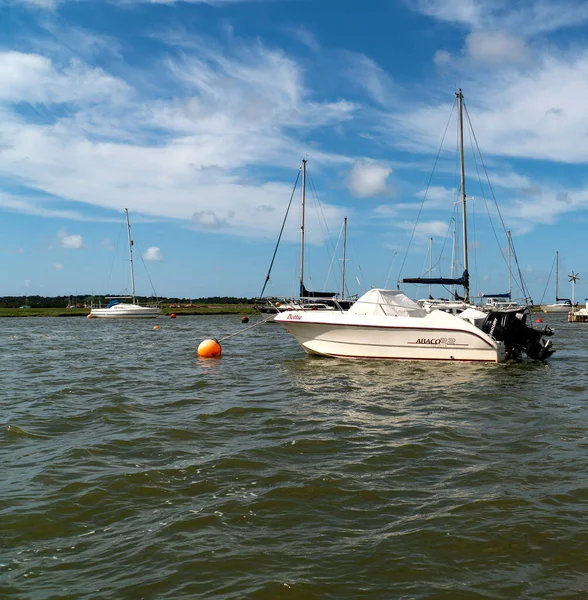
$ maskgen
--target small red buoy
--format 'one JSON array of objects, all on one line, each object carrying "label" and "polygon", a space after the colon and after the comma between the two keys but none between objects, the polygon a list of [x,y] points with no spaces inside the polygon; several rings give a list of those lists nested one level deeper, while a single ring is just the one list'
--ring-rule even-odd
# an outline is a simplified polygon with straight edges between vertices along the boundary
[{"label": "small red buoy", "polygon": [[220,357],[222,353],[222,349],[220,344],[217,340],[213,339],[208,339],[201,342],[197,350],[198,356],[205,358],[213,358]]},{"label": "small red buoy", "polygon": [[174,313],[173,312],[170,316],[170,318],[174,319],[176,318],[176,314]]},{"label": "small red buoy", "polygon": [[243,316],[241,320],[242,323],[247,323],[249,322],[249,318],[247,316]]},{"label": "small red buoy", "polygon": [[541,323],[544,321],[540,318],[537,318],[536,321],[536,323]]}]

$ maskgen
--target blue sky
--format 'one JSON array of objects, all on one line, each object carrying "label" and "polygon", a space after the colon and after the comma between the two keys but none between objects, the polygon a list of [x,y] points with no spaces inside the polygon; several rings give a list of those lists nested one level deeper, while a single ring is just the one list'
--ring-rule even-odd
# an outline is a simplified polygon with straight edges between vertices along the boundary
[{"label": "blue sky", "polygon": [[[348,293],[362,292],[372,286],[395,287],[398,276],[427,276],[429,237],[433,237],[433,274],[449,276],[452,244],[451,221],[457,196],[455,90],[463,88],[469,114],[504,222],[512,232],[520,266],[535,302],[542,298],[557,249],[560,254],[560,295],[569,296],[568,272],[581,272],[575,298],[588,296],[588,273],[584,274],[583,246],[588,204],[588,35],[588,4],[580,0],[365,0],[201,0],[181,2],[170,0],[0,0],[0,259],[2,263],[1,295],[121,293],[129,288],[123,209],[130,209],[135,249],[138,294],[151,294],[147,271],[159,295],[194,297],[214,295],[254,296],[260,292],[302,157],[308,159],[307,288],[338,290],[343,216],[348,216]],[[473,293],[506,291],[505,235],[492,232],[499,224],[488,187],[480,184],[470,136],[466,133],[470,262]],[[267,292],[278,295],[297,292],[300,202],[296,196]],[[450,114],[446,138],[424,202],[423,197]],[[553,274],[544,301],[554,301]],[[429,291],[404,286],[413,298]]]}]

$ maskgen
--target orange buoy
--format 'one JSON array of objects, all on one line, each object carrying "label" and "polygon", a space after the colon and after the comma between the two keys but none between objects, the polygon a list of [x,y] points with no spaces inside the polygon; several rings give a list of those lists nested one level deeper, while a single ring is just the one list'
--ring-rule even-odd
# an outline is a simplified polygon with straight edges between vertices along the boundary
[{"label": "orange buoy", "polygon": [[247,323],[249,322],[249,318],[247,316],[243,316],[241,320],[241,322],[246,324]]},{"label": "orange buoy", "polygon": [[278,308],[282,305],[281,304],[278,300],[278,302],[275,302],[274,306]]},{"label": "orange buoy", "polygon": [[197,350],[198,356],[206,358],[213,358],[220,357],[222,353],[222,349],[220,343],[215,339],[208,339],[201,342]]},{"label": "orange buoy", "polygon": [[159,327],[160,326],[156,325],[152,328],[155,330],[155,329],[159,329]]},{"label": "orange buoy", "polygon": [[536,321],[536,323],[541,323],[544,321],[540,318],[537,318]]},{"label": "orange buoy", "polygon": [[170,316],[170,318],[174,319],[176,318],[176,314],[174,313],[173,312]]}]

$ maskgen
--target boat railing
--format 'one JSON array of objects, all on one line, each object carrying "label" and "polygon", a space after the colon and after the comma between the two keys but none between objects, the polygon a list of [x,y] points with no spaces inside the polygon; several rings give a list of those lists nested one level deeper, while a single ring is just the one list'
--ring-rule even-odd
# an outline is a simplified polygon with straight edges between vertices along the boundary
[{"label": "boat railing", "polygon": [[273,312],[277,313],[289,310],[337,310],[343,313],[350,308],[357,299],[356,297],[342,298],[330,297],[322,297],[314,295],[294,298],[282,297],[275,297],[259,299],[256,300],[255,308],[263,313]]}]

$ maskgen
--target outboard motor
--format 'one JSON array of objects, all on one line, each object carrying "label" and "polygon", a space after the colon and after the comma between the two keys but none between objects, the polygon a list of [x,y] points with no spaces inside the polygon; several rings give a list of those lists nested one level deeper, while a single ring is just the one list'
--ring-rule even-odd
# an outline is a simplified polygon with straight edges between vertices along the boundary
[{"label": "outboard motor", "polygon": [[508,357],[519,360],[524,353],[530,358],[536,360],[544,360],[550,357],[555,351],[552,347],[552,342],[544,338],[553,335],[553,331],[548,327],[541,329],[535,329],[526,324],[526,314],[510,312],[490,312],[482,326],[481,330],[498,340],[504,342]]}]

